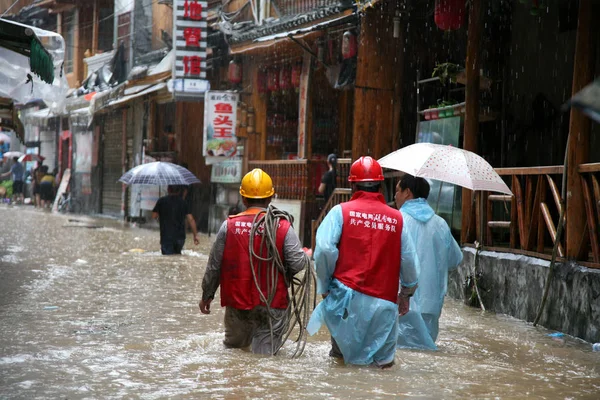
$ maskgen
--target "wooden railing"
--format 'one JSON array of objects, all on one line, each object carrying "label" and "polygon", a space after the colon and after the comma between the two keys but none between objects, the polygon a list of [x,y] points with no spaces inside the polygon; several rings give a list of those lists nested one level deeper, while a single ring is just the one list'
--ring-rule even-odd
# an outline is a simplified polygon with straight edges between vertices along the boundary
[{"label": "wooden railing", "polygon": [[352,160],[349,158],[340,158],[338,160],[336,172],[337,177],[336,182],[336,188],[350,188],[350,182],[349,184],[348,179],[351,163],[352,165]]},{"label": "wooden railing", "polygon": [[295,15],[303,13],[317,9],[323,7],[328,7],[337,5],[341,2],[338,0],[279,0],[276,2],[280,12],[282,16]]},{"label": "wooden railing", "polygon": [[[489,249],[507,251],[549,259],[556,239],[558,222],[562,202],[561,193],[563,166],[546,166],[544,167],[514,168],[500,168],[495,170],[510,186],[514,196],[506,196],[485,192],[479,193],[481,202],[476,214],[478,231],[477,235]],[[600,267],[600,246],[598,242],[598,231],[600,211],[600,186],[597,181],[600,170],[600,164],[584,164],[579,167],[582,183],[587,216],[587,233],[581,245],[591,248],[590,257],[577,261],[590,262],[592,267]],[[563,235],[558,246],[558,258],[566,257],[565,240]],[[565,222],[569,217],[565,213]]]},{"label": "wooden railing", "polygon": [[[298,200],[302,202],[302,217],[304,229],[298,234],[305,244],[312,240],[312,221],[318,218],[323,202],[317,196],[322,174],[327,170],[326,162],[322,160],[286,160],[258,161],[249,161],[249,169],[260,168],[269,174],[272,178],[276,193],[278,199],[289,200]],[[350,159],[338,159],[337,185],[342,188],[350,186],[347,180],[350,163]]]},{"label": "wooden railing", "polygon": [[319,226],[329,211],[336,205],[346,201],[350,200],[351,196],[351,188],[339,188],[339,187],[335,189],[316,219],[312,220],[311,225],[311,247],[314,252],[315,247],[316,233]]},{"label": "wooden railing", "polygon": [[314,176],[315,163],[307,160],[277,160],[273,161],[249,161],[249,169],[260,168],[264,171],[269,174],[272,179],[276,191],[277,197],[281,199],[302,200],[306,200],[314,197],[314,183],[311,181]]},{"label": "wooden railing", "polygon": [[[322,174],[326,171],[327,166],[325,161],[317,160],[283,160],[261,161],[249,161],[249,169],[260,168],[266,172],[271,176],[278,198],[282,199],[303,200],[314,200],[317,194],[317,190],[320,183]],[[351,163],[351,159],[348,158],[338,159],[337,172],[336,187],[341,188],[349,188],[348,176]]]},{"label": "wooden railing", "polygon": [[582,184],[582,189],[586,214],[587,235],[589,238],[593,263],[600,264],[600,243],[599,239],[600,215],[600,186],[599,182],[600,176],[600,163],[595,163],[591,164],[584,164],[580,165],[578,170]]}]

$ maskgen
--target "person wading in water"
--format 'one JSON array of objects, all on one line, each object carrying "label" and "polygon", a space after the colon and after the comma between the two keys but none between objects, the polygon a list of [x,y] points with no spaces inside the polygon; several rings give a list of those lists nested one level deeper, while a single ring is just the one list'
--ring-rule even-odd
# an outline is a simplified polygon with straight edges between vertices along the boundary
[{"label": "person wading in water", "polygon": [[[257,168],[246,174],[241,183],[240,192],[246,211],[230,216],[221,226],[211,250],[202,283],[202,298],[199,303],[200,312],[209,315],[211,303],[220,284],[221,307],[225,307],[224,327],[225,331],[224,345],[231,348],[245,348],[250,346],[253,353],[272,355],[281,347],[284,336],[288,332],[290,314],[288,310],[289,300],[287,282],[305,267],[307,260],[300,241],[290,222],[285,219],[280,219],[273,232],[266,232],[265,225],[254,221],[257,214],[264,213],[275,193],[270,175]],[[260,261],[270,257],[267,250],[260,245],[262,236],[270,233],[274,235],[278,255],[281,260],[284,271],[271,269],[267,262]]]},{"label": "person wading in water", "polygon": [[378,162],[370,157],[361,157],[352,164],[348,180],[352,183],[353,196],[350,201],[337,205],[328,213],[318,229],[316,238],[315,265],[317,276],[317,292],[324,297],[311,316],[307,330],[313,336],[324,322],[332,336],[330,356],[341,358],[348,364],[367,365],[372,364],[384,368],[392,366],[394,362],[397,336],[397,316],[409,310],[400,309],[398,305],[400,298],[412,296],[417,286],[418,261],[412,240],[404,231],[402,216],[399,211],[387,205],[381,192],[381,183],[384,179],[382,169]]}]

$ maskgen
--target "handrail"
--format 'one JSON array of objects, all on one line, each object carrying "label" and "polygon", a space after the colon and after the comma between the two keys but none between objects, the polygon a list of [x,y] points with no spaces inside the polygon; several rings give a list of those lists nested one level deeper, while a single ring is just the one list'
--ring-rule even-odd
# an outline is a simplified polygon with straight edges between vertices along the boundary
[{"label": "handrail", "polygon": [[312,221],[311,228],[311,247],[314,252],[315,247],[316,231],[318,227],[321,223],[327,214],[334,206],[350,199],[352,192],[352,190],[348,188],[335,188],[332,194],[321,211],[319,215],[316,219]]},{"label": "handrail", "polygon": [[498,174],[502,176],[513,175],[531,175],[550,174],[548,175],[563,174],[563,166],[556,165],[558,166],[547,166],[525,167],[517,167],[499,168],[495,168],[495,170]]},{"label": "handrail", "polygon": [[307,164],[309,160],[305,159],[298,159],[296,160],[252,160],[248,161],[248,164],[251,165],[267,164],[268,165],[290,165]]},{"label": "handrail", "polygon": [[[483,193],[487,206],[477,214],[477,227],[482,219],[485,227],[482,233],[485,245],[498,249],[501,242],[507,251],[519,254],[525,252],[529,254],[536,254],[541,257],[548,256],[548,251],[555,243],[557,235],[558,219],[561,214],[562,204],[559,175],[563,174],[564,166],[537,166],[531,167],[498,168],[494,170],[510,183],[514,196],[508,204],[508,199],[504,199],[504,208],[493,205],[500,203],[500,196]],[[576,169],[581,183],[581,193],[573,193],[572,196],[581,196],[586,216],[586,241],[579,244],[581,257],[578,261],[587,263],[594,268],[600,268],[600,236],[598,228],[600,227],[600,163],[580,164]],[[567,254],[567,241],[563,238],[558,244],[558,254],[561,258]],[[564,220],[569,221],[569,214],[565,213]]]},{"label": "handrail", "polygon": [[600,172],[600,163],[586,163],[588,164],[583,164],[579,165],[578,170],[579,173],[585,173]]}]

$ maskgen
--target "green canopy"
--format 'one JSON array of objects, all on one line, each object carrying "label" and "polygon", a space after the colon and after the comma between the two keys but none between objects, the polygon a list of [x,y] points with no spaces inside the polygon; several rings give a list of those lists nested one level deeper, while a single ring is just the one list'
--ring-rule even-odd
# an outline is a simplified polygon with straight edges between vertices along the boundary
[{"label": "green canopy", "polygon": [[41,80],[51,85],[54,80],[54,70],[53,59],[49,52],[44,47],[32,27],[12,22],[4,19],[0,19],[0,46],[25,56],[29,58],[31,71],[35,74],[39,76]]}]

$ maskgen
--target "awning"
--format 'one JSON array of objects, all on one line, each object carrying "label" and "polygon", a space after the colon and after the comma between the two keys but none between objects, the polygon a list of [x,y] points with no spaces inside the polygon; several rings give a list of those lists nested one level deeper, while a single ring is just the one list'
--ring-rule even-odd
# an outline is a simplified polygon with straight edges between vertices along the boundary
[{"label": "awning", "polygon": [[329,19],[309,26],[303,27],[288,31],[261,37],[253,40],[251,43],[230,46],[230,54],[234,55],[255,52],[261,49],[266,49],[272,46],[281,44],[292,40],[292,38],[296,40],[314,38],[323,34],[323,30],[333,27],[356,21],[358,17],[353,10],[349,9]]},{"label": "awning", "polygon": [[134,86],[125,90],[126,95],[120,98],[113,101],[109,102],[108,106],[114,106],[120,104],[125,103],[139,97],[143,96],[147,94],[159,91],[167,87],[167,84],[164,82],[160,82],[160,83],[149,85]]},{"label": "awning", "polygon": [[53,118],[57,117],[49,108],[45,108],[34,112],[31,112],[26,115],[22,115],[21,119],[24,124],[29,124],[37,126],[41,126],[46,125],[49,118]]},{"label": "awning", "polygon": [[258,38],[252,42],[265,42],[269,41],[283,38],[294,37],[308,33],[340,25],[354,21],[357,17],[354,13],[346,15],[343,15],[339,17],[318,23],[311,26],[271,35]]}]

